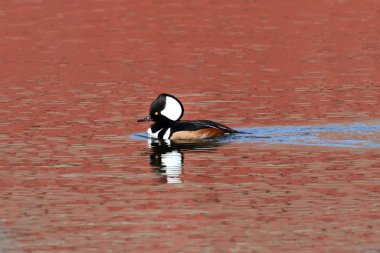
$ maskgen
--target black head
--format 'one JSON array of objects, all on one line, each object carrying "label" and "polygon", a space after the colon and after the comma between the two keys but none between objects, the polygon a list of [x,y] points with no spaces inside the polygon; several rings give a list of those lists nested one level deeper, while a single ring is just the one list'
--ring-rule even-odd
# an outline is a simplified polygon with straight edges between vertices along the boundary
[{"label": "black head", "polygon": [[170,123],[180,120],[184,113],[184,109],[182,103],[174,96],[169,94],[163,93],[158,96],[152,103],[150,107],[149,115],[145,118],[138,120],[138,122],[148,121],[151,120],[155,122]]}]

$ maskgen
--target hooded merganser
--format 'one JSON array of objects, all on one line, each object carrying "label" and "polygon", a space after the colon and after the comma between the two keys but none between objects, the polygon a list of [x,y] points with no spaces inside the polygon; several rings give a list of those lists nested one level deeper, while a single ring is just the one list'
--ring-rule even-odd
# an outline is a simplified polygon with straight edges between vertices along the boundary
[{"label": "hooded merganser", "polygon": [[237,133],[237,131],[219,123],[208,120],[180,121],[180,120],[184,113],[184,109],[182,104],[175,96],[164,93],[158,96],[157,99],[152,102],[148,116],[142,119],[138,120],[138,122],[150,121],[154,122],[147,131],[149,136],[154,138],[175,140],[184,139],[195,139],[214,138],[233,133]]}]

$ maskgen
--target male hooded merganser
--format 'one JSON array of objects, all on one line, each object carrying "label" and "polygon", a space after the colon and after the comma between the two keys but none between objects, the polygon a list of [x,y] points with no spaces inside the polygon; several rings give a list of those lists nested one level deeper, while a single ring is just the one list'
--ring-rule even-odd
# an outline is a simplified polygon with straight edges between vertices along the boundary
[{"label": "male hooded merganser", "polygon": [[180,121],[180,120],[184,113],[184,109],[182,104],[175,96],[164,93],[158,96],[157,99],[152,102],[148,116],[142,119],[138,120],[138,122],[150,121],[150,120],[154,122],[147,131],[149,136],[155,138],[176,140],[183,139],[199,139],[220,137],[227,134],[236,133],[237,131],[219,123],[208,120]]}]

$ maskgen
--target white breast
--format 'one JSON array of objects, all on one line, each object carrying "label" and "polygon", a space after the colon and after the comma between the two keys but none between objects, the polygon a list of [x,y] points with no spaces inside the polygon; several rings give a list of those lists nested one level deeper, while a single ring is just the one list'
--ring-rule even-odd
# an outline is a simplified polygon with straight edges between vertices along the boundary
[{"label": "white breast", "polygon": [[163,136],[163,139],[169,139],[170,137],[171,130],[172,129],[168,128]]},{"label": "white breast", "polygon": [[149,137],[156,138],[158,138],[158,133],[159,135],[160,131],[164,130],[162,129],[161,129],[153,133],[150,127],[147,131]]},{"label": "white breast", "polygon": [[[150,127],[147,131],[149,137],[156,138],[160,138],[158,137],[159,133],[165,128],[163,128],[153,133]],[[168,139],[170,138],[171,130],[169,127],[165,132],[163,136],[163,139]]]}]

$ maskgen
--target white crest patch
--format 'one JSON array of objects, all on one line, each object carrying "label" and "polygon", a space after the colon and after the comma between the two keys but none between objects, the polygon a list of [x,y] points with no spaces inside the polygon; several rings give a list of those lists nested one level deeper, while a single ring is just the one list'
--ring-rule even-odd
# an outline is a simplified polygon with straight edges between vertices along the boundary
[{"label": "white crest patch", "polygon": [[175,99],[169,96],[166,96],[166,101],[164,110],[161,111],[161,114],[173,121],[177,121],[181,117],[182,113],[182,107],[180,103]]}]

